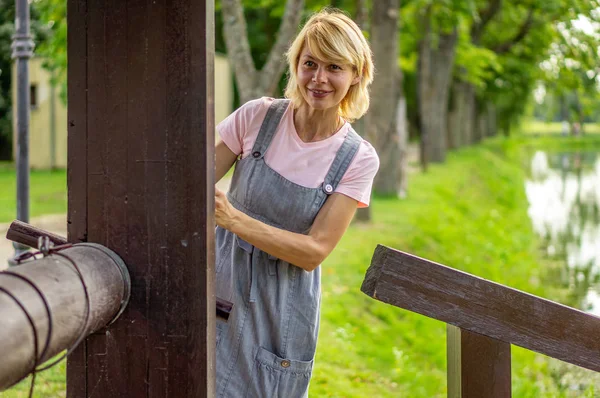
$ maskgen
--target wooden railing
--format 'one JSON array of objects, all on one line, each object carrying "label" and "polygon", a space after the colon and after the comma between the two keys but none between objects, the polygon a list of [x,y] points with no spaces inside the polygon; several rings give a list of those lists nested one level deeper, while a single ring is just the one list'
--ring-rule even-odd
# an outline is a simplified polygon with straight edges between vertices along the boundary
[{"label": "wooden railing", "polygon": [[600,373],[600,318],[566,306],[526,293],[402,252],[383,246],[377,246],[361,289],[364,293],[380,301],[448,323],[448,397],[511,397],[511,368],[510,345],[513,344]]}]

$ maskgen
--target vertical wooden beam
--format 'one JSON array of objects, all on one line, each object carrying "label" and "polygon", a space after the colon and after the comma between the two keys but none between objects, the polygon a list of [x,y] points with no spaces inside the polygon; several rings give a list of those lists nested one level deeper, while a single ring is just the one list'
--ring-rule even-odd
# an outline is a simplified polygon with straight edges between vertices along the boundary
[{"label": "vertical wooden beam", "polygon": [[[68,240],[73,243],[86,242],[87,238],[87,0],[68,0],[67,5],[68,25],[67,52],[69,56],[68,61],[68,135],[67,152],[68,218]],[[69,398],[87,397],[86,377],[87,373],[86,358],[87,342],[83,341],[70,355],[67,360],[67,393]]]},{"label": "vertical wooden beam", "polygon": [[69,236],[72,241],[85,240],[105,245],[120,255],[128,266],[132,281],[132,296],[127,310],[115,324],[89,337],[85,345],[68,361],[68,397],[204,397],[214,395],[214,332],[215,300],[213,288],[214,240],[214,165],[213,74],[214,50],[213,1],[183,0],[68,0],[69,20],[69,218]]},{"label": "vertical wooden beam", "polygon": [[507,398],[511,397],[511,359],[510,344],[482,335],[464,330],[452,325],[447,324],[447,340],[448,398]]}]

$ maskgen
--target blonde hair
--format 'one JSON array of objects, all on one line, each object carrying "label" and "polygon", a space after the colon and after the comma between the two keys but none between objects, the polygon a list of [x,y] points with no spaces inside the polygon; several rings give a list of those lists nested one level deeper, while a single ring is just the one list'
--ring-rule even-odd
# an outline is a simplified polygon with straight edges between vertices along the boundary
[{"label": "blonde hair", "polygon": [[363,116],[368,109],[370,101],[368,88],[372,81],[374,69],[371,50],[362,32],[355,22],[346,15],[336,9],[325,9],[312,15],[293,42],[286,54],[289,67],[289,73],[287,85],[285,91],[285,97],[290,99],[295,109],[305,102],[297,85],[297,72],[299,57],[305,45],[316,58],[339,63],[351,64],[356,74],[360,79],[358,83],[351,86],[348,92],[340,104],[339,113],[341,117],[351,122]]}]

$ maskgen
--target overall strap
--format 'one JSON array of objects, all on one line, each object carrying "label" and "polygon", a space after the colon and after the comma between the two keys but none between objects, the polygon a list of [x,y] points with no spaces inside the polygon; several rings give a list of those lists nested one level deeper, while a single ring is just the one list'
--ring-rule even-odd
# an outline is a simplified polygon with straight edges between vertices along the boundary
[{"label": "overall strap", "polygon": [[322,188],[325,193],[329,195],[333,193],[344,175],[359,149],[362,139],[352,128],[350,128],[348,134],[339,150],[338,150],[333,162],[324,180]]},{"label": "overall strap", "polygon": [[261,126],[257,137],[252,149],[252,155],[255,159],[259,159],[263,158],[274,136],[281,119],[287,108],[290,100],[286,99],[275,99],[270,106]]}]

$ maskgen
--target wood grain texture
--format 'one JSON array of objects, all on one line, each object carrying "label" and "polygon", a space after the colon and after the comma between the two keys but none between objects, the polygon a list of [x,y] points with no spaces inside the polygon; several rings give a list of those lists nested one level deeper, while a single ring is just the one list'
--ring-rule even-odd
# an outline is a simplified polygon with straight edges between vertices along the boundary
[{"label": "wood grain texture", "polygon": [[379,245],[376,250],[362,286],[362,291],[373,298],[459,327],[463,329],[531,350],[595,371],[600,371],[600,340],[597,336],[600,332],[600,318],[569,307],[516,290],[415,256]]},{"label": "wood grain texture", "polygon": [[[70,243],[87,242],[87,87],[87,25],[88,21],[87,0],[67,0],[67,21],[68,25],[67,36],[68,72],[67,76],[68,100],[67,184],[68,188],[68,239]],[[67,359],[67,398],[79,398],[87,396],[86,373],[86,350],[87,344],[84,340]]]},{"label": "wood grain texture", "polygon": [[448,325],[448,398],[477,398],[481,397],[492,398],[511,398],[511,349],[509,343],[499,341],[495,339]]},{"label": "wood grain texture", "polygon": [[[128,265],[132,281],[132,293],[130,304],[121,318],[106,330],[97,333],[88,339],[86,352],[78,358],[79,370],[85,369],[87,384],[85,394],[70,397],[195,397],[212,396],[214,389],[214,337],[215,300],[213,288],[214,238],[214,178],[213,63],[214,5],[212,1],[87,0],[87,26],[81,37],[75,39],[87,52],[87,108],[78,110],[88,119],[85,145],[87,156],[85,165],[87,186],[85,192],[87,239],[107,246],[119,254]],[[69,53],[70,61],[83,53]],[[76,0],[68,0],[72,8]]]}]

